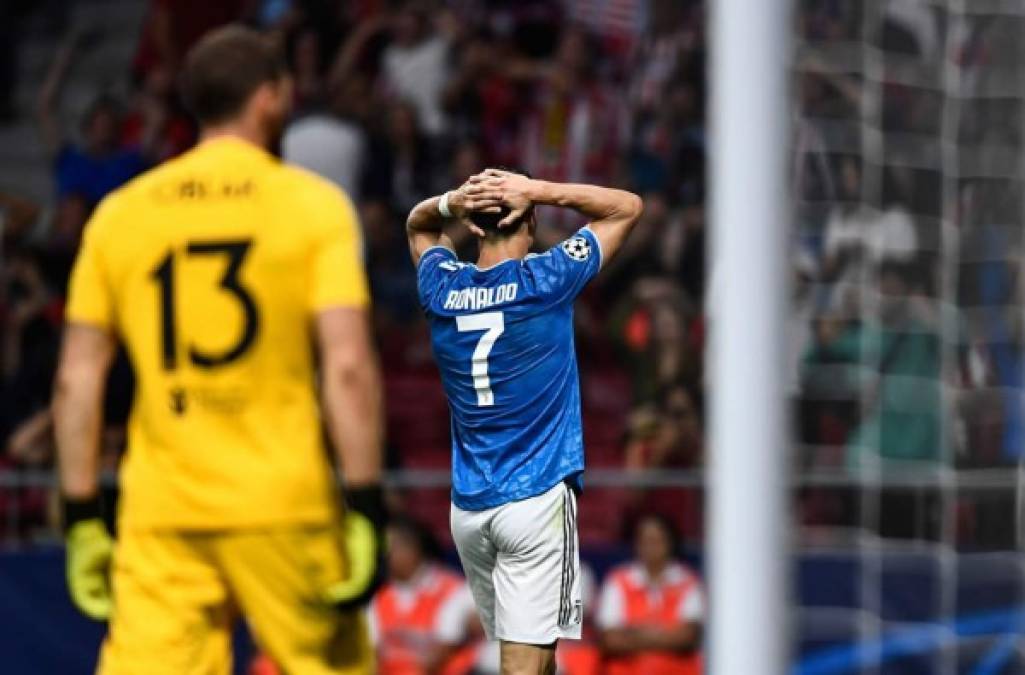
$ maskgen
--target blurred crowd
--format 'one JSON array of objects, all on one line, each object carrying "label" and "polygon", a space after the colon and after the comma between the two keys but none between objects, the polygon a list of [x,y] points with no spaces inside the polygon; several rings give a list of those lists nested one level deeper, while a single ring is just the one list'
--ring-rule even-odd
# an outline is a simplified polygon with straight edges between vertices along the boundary
[{"label": "blurred crowd", "polygon": [[[235,20],[259,27],[284,50],[295,80],[295,113],[279,145],[284,159],[320,173],[344,188],[358,204],[374,301],[374,321],[389,386],[390,467],[415,467],[435,450],[446,466],[447,426],[402,417],[423,378],[437,386],[402,231],[406,213],[419,199],[451,189],[488,164],[520,165],[538,178],[622,186],[644,195],[646,213],[625,248],[580,300],[577,313],[587,439],[592,466],[701,470],[704,454],[706,22],[699,0],[223,0],[150,0],[123,94],[97,91],[91,105],[71,126],[62,122],[61,99],[76,62],[104,39],[102,31],[55,22],[60,39],[31,113],[54,173],[52,198],[39,204],[0,188],[0,473],[51,467],[53,444],[48,407],[66,280],[84,225],[99,199],[139,173],[192,147],[197,131],[177,96],[176,75],[183,54],[206,30]],[[1020,147],[1019,100],[984,98],[994,73],[1013,74],[1014,22],[946,15],[940,6],[921,2],[855,3],[803,0],[797,10],[792,182],[795,199],[790,367],[798,468],[866,476],[897,469],[1013,466],[1021,454],[1023,428],[1020,187],[1014,180],[951,173],[951,147],[958,167],[973,164],[970,150]],[[660,509],[673,516],[689,542],[701,538],[701,494],[619,494],[611,539],[638,514]],[[798,505],[805,524],[844,524],[859,516],[858,487],[849,492],[807,490]],[[122,357],[109,393],[103,461],[115,468],[131,393],[131,369]],[[47,523],[46,490],[0,491],[0,510],[20,534]],[[895,537],[935,534],[935,493],[893,496],[911,524],[893,519]],[[572,214],[548,208],[539,214],[541,246],[550,246],[584,223]],[[968,544],[1001,540],[977,536],[984,507],[977,501],[958,511],[958,532]],[[0,51],[0,85],[15,78],[16,35]],[[1,18],[44,10],[51,5],[14,2]],[[461,255],[473,256],[475,242],[456,231]],[[17,115],[10,101],[0,101],[0,121]],[[958,82],[951,84],[948,63],[957,63]]]},{"label": "blurred crowd", "polygon": [[1015,50],[1023,17],[953,12],[954,4],[920,2],[840,3],[803,0],[797,21],[801,44],[795,67],[795,227],[793,242],[794,300],[793,350],[800,466],[809,471],[839,469],[858,474],[864,485],[845,494],[835,490],[807,489],[799,509],[805,524],[866,526],[883,536],[937,540],[950,535],[963,548],[1015,547],[1015,520],[992,516],[1013,511],[1015,489],[1006,483],[951,493],[939,477],[946,470],[988,469],[1007,478],[1023,456],[1023,305],[1021,176],[1015,159],[1022,153],[1022,67]]},{"label": "blurred crowd", "polygon": [[[578,308],[581,356],[597,383],[584,392],[614,414],[596,422],[596,437],[608,439],[598,462],[635,468],[698,468],[702,462],[702,300],[704,292],[704,17],[700,3],[670,0],[481,2],[276,0],[208,3],[186,0],[151,0],[132,63],[127,96],[100,91],[74,125],[61,125],[61,97],[78,61],[105,38],[99,29],[64,28],[39,92],[34,118],[53,169],[53,200],[39,205],[0,190],[2,229],[0,436],[5,448],[0,467],[12,472],[52,466],[53,444],[47,405],[60,329],[64,290],[84,224],[102,197],[145,169],[186,151],[196,140],[196,129],[178,98],[175,77],[183,54],[206,30],[235,20],[259,27],[284,50],[295,81],[295,112],[279,144],[282,158],[322,174],[346,190],[358,206],[373,297],[375,326],[387,378],[401,388],[402,377],[432,374],[426,326],[416,302],[415,279],[403,237],[404,216],[419,200],[457,186],[487,165],[520,165],[538,178],[629,187],[645,195],[647,211],[629,245],[589,291]],[[123,359],[109,397],[105,462],[116,467],[131,390],[130,369]],[[391,467],[408,466],[413,441],[403,437],[402,395],[390,397]],[[550,208],[540,215],[542,247],[554,244],[585,223],[573,214]],[[15,498],[25,528],[45,522],[44,496],[31,489]],[[455,231],[461,255],[475,256],[475,241]],[[446,426],[432,445],[447,466]]]}]

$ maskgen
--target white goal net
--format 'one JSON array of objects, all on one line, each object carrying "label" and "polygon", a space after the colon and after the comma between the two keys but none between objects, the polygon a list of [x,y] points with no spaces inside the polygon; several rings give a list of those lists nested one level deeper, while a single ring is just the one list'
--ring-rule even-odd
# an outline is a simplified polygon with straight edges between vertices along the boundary
[{"label": "white goal net", "polygon": [[794,62],[795,225],[792,252],[796,280],[793,328],[798,488],[796,496],[800,661],[802,673],[1025,673],[1022,640],[1025,580],[1019,460],[1025,447],[1025,402],[1022,397],[1025,332],[1024,203],[1025,2],[1010,0],[801,0],[798,5]]}]

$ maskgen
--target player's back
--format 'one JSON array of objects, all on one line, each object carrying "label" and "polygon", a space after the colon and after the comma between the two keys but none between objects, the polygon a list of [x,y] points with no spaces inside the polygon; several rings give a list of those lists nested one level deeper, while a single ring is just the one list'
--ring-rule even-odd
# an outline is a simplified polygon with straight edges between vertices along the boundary
[{"label": "player's back", "polygon": [[315,391],[312,317],[316,310],[335,304],[365,304],[365,282],[357,254],[355,217],[345,196],[313,175],[283,165],[263,151],[238,139],[210,140],[180,158],[140,177],[103,201],[89,226],[73,279],[68,313],[70,320],[111,324],[125,344],[138,380],[130,423],[129,452],[122,471],[122,525],[218,528],[288,522],[324,522],[332,516],[331,471],[324,453]]},{"label": "player's back", "polygon": [[540,494],[564,479],[577,480],[584,468],[579,385],[573,330],[573,300],[601,265],[593,233],[586,229],[563,244],[542,255],[532,255],[523,260],[507,260],[488,270],[458,262],[449,250],[437,247],[424,253],[418,270],[421,301],[430,322],[434,352],[452,413],[453,477],[453,502],[462,509],[478,510]]}]

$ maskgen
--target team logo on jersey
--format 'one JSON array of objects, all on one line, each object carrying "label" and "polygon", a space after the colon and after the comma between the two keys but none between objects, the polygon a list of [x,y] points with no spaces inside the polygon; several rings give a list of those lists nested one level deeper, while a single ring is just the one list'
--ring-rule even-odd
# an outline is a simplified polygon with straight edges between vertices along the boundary
[{"label": "team logo on jersey", "polygon": [[576,236],[564,242],[562,247],[566,254],[572,259],[578,261],[584,261],[591,255],[591,245],[583,236]]}]

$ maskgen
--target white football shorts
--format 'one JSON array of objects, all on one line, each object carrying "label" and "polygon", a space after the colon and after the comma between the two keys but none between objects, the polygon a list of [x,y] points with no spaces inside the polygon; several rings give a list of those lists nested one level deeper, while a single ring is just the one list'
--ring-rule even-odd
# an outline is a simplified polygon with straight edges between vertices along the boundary
[{"label": "white football shorts", "polygon": [[582,608],[575,493],[566,483],[561,482],[543,494],[480,511],[465,511],[453,504],[451,510],[451,530],[466,577],[488,639],[546,646],[559,639],[579,639],[581,635]]}]

